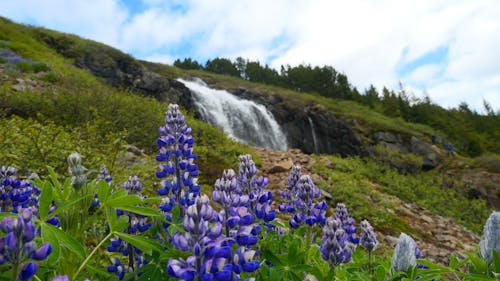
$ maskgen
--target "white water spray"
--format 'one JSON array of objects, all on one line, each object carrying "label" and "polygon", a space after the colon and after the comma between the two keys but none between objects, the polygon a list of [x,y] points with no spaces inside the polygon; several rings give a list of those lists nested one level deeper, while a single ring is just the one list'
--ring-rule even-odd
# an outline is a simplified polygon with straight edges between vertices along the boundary
[{"label": "white water spray", "polygon": [[195,106],[202,116],[205,121],[222,129],[231,137],[238,141],[264,147],[267,147],[280,150],[286,150],[288,146],[285,135],[271,113],[263,105],[254,103],[253,101],[241,99],[224,90],[218,90],[210,88],[200,79],[196,77],[194,81],[188,81],[181,79],[177,80],[181,82],[192,92]]},{"label": "white water spray", "polygon": [[314,126],[314,124],[311,118],[308,115],[309,126],[310,124],[312,134],[313,142],[313,152],[315,153],[319,152],[317,150],[317,138]]}]

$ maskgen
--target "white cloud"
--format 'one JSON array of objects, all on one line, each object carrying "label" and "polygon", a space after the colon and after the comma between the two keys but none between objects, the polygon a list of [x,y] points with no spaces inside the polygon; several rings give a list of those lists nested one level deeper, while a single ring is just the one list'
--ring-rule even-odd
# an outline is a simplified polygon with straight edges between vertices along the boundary
[{"label": "white cloud", "polygon": [[[401,0],[382,0],[378,1],[356,0],[349,1],[333,0],[290,1],[244,0],[239,1],[223,0],[206,1],[202,0],[141,0],[141,11],[134,11],[122,0],[71,1],[55,0],[40,1],[34,0],[0,1],[0,14],[24,22],[28,22],[67,32],[71,32],[118,47],[139,57],[164,62],[172,62],[176,55],[184,54],[201,60],[218,56],[233,58],[239,56],[263,62],[271,60],[271,65],[277,68],[283,64],[310,63],[314,65],[332,65],[339,71],[346,73],[353,85],[362,90],[373,84],[379,88],[386,86],[397,89],[399,81],[418,92],[425,89],[433,100],[447,107],[457,105],[464,100],[479,111],[482,107],[482,97],[487,98],[495,109],[500,109],[500,85],[498,81],[500,60],[500,20],[500,3],[496,0],[423,0],[419,1]],[[441,48],[448,50],[446,58],[439,61],[425,61],[411,67],[404,73],[399,72],[408,64],[414,63],[427,54]]]},{"label": "white cloud", "polygon": [[93,1],[81,0],[74,0],[70,1],[60,0],[13,0],[13,1],[0,1],[0,14],[18,21],[23,22],[29,21],[30,23],[56,30],[71,33],[78,33],[78,35],[105,43],[110,45],[117,46],[119,41],[119,32],[121,24],[126,20],[127,14],[124,8],[119,3],[114,0],[97,0]]}]

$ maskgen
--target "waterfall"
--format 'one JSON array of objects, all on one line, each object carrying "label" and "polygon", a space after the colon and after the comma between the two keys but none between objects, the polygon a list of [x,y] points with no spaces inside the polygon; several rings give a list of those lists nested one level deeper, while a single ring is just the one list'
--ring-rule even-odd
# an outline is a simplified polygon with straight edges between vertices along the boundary
[{"label": "waterfall", "polygon": [[185,85],[191,91],[196,109],[205,121],[220,128],[232,138],[241,142],[281,150],[287,150],[287,141],[285,135],[271,113],[263,105],[254,103],[253,101],[241,99],[224,90],[218,90],[210,88],[200,78],[196,78],[192,81],[188,81],[181,79],[176,79]]},{"label": "waterfall", "polygon": [[312,119],[308,116],[307,119],[308,117],[309,124],[311,128],[312,133],[313,145],[313,152],[316,153],[318,152],[317,142],[317,138],[314,126]]}]

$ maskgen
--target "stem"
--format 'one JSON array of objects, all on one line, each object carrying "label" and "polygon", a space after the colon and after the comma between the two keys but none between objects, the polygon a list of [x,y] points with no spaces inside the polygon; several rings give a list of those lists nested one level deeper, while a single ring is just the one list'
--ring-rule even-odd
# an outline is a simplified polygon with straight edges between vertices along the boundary
[{"label": "stem", "polygon": [[306,249],[309,249],[311,244],[312,232],[312,226],[309,226],[308,228],[306,242]]},{"label": "stem", "polygon": [[373,280],[373,275],[372,260],[372,251],[369,251],[369,266],[370,280]]},{"label": "stem", "polygon": [[78,269],[74,274],[71,280],[76,280],[76,278],[78,275],[86,265],[88,262],[101,246],[109,239],[113,236],[113,232],[110,232],[107,236],[100,241],[98,245],[96,245],[96,246],[83,262]]},{"label": "stem", "polygon": [[18,277],[19,271],[19,262],[17,261],[13,263],[13,267],[12,278],[11,280],[14,281],[16,281]]},{"label": "stem", "polygon": [[335,266],[332,266],[330,270],[330,273],[332,277],[332,281],[335,281],[336,280],[335,273]]}]

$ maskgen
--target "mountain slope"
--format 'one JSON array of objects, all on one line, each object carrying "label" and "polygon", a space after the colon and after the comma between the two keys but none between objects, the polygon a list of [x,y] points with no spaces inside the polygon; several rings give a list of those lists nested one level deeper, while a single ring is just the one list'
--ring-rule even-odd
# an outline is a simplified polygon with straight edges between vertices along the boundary
[{"label": "mountain slope", "polygon": [[[290,121],[290,128],[299,128],[297,134],[307,139],[306,131],[310,132],[303,121],[310,117],[324,135],[334,121],[352,137],[344,138],[345,134],[332,134],[326,135],[342,144],[352,145],[353,139],[359,138],[359,149],[330,151],[345,156],[364,156],[349,158],[322,155],[319,161],[309,156],[299,156],[305,159],[302,164],[315,176],[316,183],[333,196],[332,204],[344,200],[358,221],[366,217],[374,222],[374,226],[385,234],[394,236],[401,231],[412,233],[424,241],[429,240],[428,230],[398,217],[406,206],[417,213],[423,205],[434,214],[423,212],[434,221],[443,221],[434,215],[450,217],[478,233],[490,210],[483,195],[469,196],[469,191],[475,188],[460,181],[451,182],[447,172],[452,165],[455,173],[462,174],[473,165],[482,170],[482,165],[464,157],[446,157],[441,145],[431,145],[431,136],[446,137],[442,132],[427,126],[405,122],[401,119],[387,117],[353,101],[326,98],[313,94],[306,95],[289,90],[202,71],[187,71],[165,65],[139,61],[117,50],[99,43],[54,31],[16,24],[0,17],[0,50],[11,53],[0,63],[0,113],[2,132],[8,132],[0,136],[0,165],[14,164],[25,173],[33,171],[45,174],[47,164],[56,167],[60,173],[65,171],[64,157],[71,151],[76,150],[84,154],[87,166],[95,170],[103,163],[111,167],[111,172],[120,182],[135,172],[145,179],[151,193],[156,187],[156,180],[151,172],[155,170],[154,147],[158,127],[164,123],[165,102],[178,102],[192,111],[187,123],[193,128],[204,187],[207,191],[224,169],[235,168],[238,154],[252,153],[258,162],[274,152],[249,147],[231,141],[220,131],[195,118],[189,92],[186,87],[173,79],[200,77],[213,87],[227,89],[242,97],[265,103],[284,122]],[[421,171],[425,158],[415,153],[414,147],[425,147],[423,154],[435,154],[439,161],[427,167],[431,171]],[[261,169],[268,172],[273,168],[268,160],[263,160]],[[274,188],[283,188],[282,182],[274,183]],[[296,120],[289,120],[289,115],[298,116]],[[365,198],[362,194],[371,194],[374,198]],[[286,174],[286,169],[280,173],[281,180]],[[306,108],[307,114],[297,114]],[[17,57],[17,62],[8,60]],[[464,245],[475,239],[468,239]]]}]

